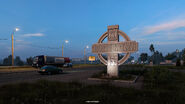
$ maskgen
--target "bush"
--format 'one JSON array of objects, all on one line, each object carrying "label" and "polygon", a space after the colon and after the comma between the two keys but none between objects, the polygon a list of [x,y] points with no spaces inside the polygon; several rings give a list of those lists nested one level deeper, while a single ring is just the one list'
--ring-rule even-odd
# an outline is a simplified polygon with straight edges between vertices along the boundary
[{"label": "bush", "polygon": [[145,82],[150,86],[148,87],[153,88],[160,85],[160,84],[165,85],[167,83],[172,82],[173,78],[172,72],[166,69],[163,69],[155,68],[149,71],[144,75],[145,79]]},{"label": "bush", "polygon": [[181,63],[179,57],[176,62],[176,66],[181,66]]},{"label": "bush", "polygon": [[135,68],[131,69],[123,69],[119,71],[120,76],[121,75],[125,75],[129,74],[134,75],[142,75],[148,70],[142,69],[138,69]]}]

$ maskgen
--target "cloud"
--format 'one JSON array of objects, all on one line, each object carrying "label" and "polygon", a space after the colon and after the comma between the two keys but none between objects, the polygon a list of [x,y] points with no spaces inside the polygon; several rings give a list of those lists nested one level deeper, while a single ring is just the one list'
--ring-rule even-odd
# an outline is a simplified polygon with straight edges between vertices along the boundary
[{"label": "cloud", "polygon": [[14,41],[19,42],[23,42],[24,40],[17,39]]},{"label": "cloud", "polygon": [[27,37],[41,37],[45,35],[42,33],[35,33],[33,34],[25,34],[22,36]]},{"label": "cloud", "polygon": [[136,27],[130,30],[130,32],[135,33],[139,33],[143,35],[149,35],[159,32],[170,31],[183,27],[185,27],[185,19],[178,19],[174,20],[162,23],[155,25],[146,26],[142,27]]},{"label": "cloud", "polygon": [[171,40],[184,39],[185,39],[185,32],[183,31],[178,31],[176,32],[168,32],[164,34],[167,39]]},{"label": "cloud", "polygon": [[16,44],[23,44],[21,45],[25,44],[23,45],[30,44],[32,43],[30,41],[20,40],[17,39],[15,40]]},{"label": "cloud", "polygon": [[185,27],[185,19],[183,20],[177,20],[171,21],[164,23],[158,25],[145,27],[145,29],[144,33],[147,34],[152,34],[157,32],[169,30],[173,30],[178,28]]}]

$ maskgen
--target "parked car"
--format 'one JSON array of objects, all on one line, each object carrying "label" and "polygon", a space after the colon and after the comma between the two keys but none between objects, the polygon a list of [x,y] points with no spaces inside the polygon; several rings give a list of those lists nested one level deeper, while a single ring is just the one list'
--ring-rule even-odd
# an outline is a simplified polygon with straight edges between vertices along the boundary
[{"label": "parked car", "polygon": [[65,67],[72,67],[73,66],[72,63],[66,63],[62,66]]},{"label": "parked car", "polygon": [[53,74],[62,73],[63,71],[63,70],[54,66],[48,65],[41,67],[39,71],[37,71],[41,74],[46,74],[50,75]]}]

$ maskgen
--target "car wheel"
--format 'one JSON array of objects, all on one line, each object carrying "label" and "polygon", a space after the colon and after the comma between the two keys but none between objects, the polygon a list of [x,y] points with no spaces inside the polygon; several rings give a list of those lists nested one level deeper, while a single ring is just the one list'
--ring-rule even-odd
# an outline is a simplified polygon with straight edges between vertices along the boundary
[{"label": "car wheel", "polygon": [[51,75],[51,72],[47,72],[48,75]]}]

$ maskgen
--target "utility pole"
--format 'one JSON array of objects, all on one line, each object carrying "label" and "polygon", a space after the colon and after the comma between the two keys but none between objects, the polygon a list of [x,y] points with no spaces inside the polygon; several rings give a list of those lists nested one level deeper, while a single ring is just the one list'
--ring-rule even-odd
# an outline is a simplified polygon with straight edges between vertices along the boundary
[{"label": "utility pole", "polygon": [[[62,58],[63,56],[63,52],[64,44],[62,44]],[[63,41],[67,44],[68,42],[69,44],[69,40],[68,40]]]},{"label": "utility pole", "polygon": [[89,46],[87,45],[84,49],[84,64],[86,64],[86,60],[85,49],[87,48],[88,50]]},{"label": "utility pole", "polygon": [[12,66],[14,66],[14,40],[13,42],[14,38],[13,34],[12,32],[11,38],[12,42],[11,40],[12,44]]},{"label": "utility pole", "polygon": [[85,51],[86,48],[84,48],[84,64],[86,64],[86,62]]},{"label": "utility pole", "polygon": [[19,28],[15,28],[15,29],[12,33],[11,37],[12,47],[12,66],[14,66],[14,33],[17,31],[19,31]]},{"label": "utility pole", "polygon": [[62,45],[62,58],[63,56],[63,43]]}]

